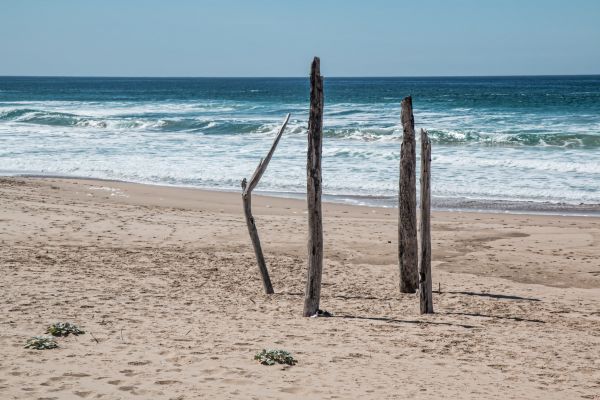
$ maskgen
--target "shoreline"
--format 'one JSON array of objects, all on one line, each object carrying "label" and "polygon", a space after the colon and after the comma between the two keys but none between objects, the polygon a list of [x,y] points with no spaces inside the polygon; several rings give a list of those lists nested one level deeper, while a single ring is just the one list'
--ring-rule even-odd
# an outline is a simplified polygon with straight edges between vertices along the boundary
[{"label": "shoreline", "polygon": [[[444,212],[459,212],[524,215],[566,216],[583,217],[600,217],[600,204],[579,204],[544,202],[517,200],[493,200],[458,198],[443,198],[432,196],[432,210]],[[117,179],[62,175],[58,174],[24,174],[16,173],[7,175],[0,175],[0,177],[7,177],[45,179],[85,180],[111,182],[170,188],[188,189],[221,193],[242,193],[233,188],[201,187],[161,183],[127,181]],[[323,194],[323,202],[348,205],[389,209],[397,209],[397,197],[383,196],[372,196]],[[286,199],[303,200],[307,193],[280,192],[276,191],[255,189],[253,194],[257,196],[282,198]]]},{"label": "shoreline", "polygon": [[[600,272],[594,270],[590,256],[584,256],[580,275],[566,277],[564,268],[565,258],[553,257],[543,262],[533,262],[528,258],[537,252],[536,247],[556,247],[554,256],[561,255],[568,260],[575,260],[575,255],[565,253],[566,242],[561,248],[562,235],[567,231],[570,245],[577,244],[579,251],[588,254],[588,243],[594,243],[600,219],[574,215],[551,215],[433,210],[433,236],[452,234],[452,239],[446,239],[448,246],[436,250],[441,269],[448,267],[453,272],[468,272],[478,275],[487,274],[520,282],[538,283],[551,286],[566,287],[572,285],[582,288],[600,287]],[[249,239],[244,217],[240,193],[91,179],[35,178],[0,178],[0,184],[22,185],[59,202],[93,204],[108,210],[118,207],[150,208],[167,215],[173,211],[211,214],[217,228],[222,225],[221,216],[237,221],[235,234],[227,227],[227,234],[210,240],[210,246],[226,246],[236,242],[235,248],[248,249]],[[391,208],[323,202],[323,211],[325,232],[327,236],[326,251],[338,258],[348,258],[341,250],[327,250],[330,240],[336,240],[338,225],[369,225],[367,231],[380,231],[377,235],[359,240],[351,230],[344,234],[349,253],[360,253],[355,262],[364,261],[373,264],[396,264],[397,252],[391,248],[397,239],[397,208]],[[253,194],[253,213],[257,223],[261,242],[272,243],[264,252],[305,257],[305,240],[295,236],[307,228],[305,198],[297,199]],[[446,261],[468,249],[479,254],[485,259],[489,258],[485,268],[481,265],[458,266]],[[279,232],[280,236],[274,234],[282,224],[281,219],[293,224],[290,232]],[[515,270],[506,270],[506,266],[525,261],[522,267]],[[519,240],[520,236],[537,239],[527,244]],[[153,244],[158,238],[140,235]],[[524,258],[515,254],[522,251],[532,252]],[[507,257],[500,269],[496,264],[502,257]],[[188,238],[181,238],[178,242],[191,243]],[[505,254],[505,246],[515,248]],[[501,252],[501,258],[494,252]],[[549,265],[556,266],[548,270]]]}]

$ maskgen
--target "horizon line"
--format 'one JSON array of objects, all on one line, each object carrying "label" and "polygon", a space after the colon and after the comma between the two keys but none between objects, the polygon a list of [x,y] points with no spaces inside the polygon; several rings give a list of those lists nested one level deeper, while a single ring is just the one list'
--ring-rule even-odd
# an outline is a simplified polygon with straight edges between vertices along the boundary
[{"label": "horizon line", "polygon": [[[133,75],[0,75],[0,78],[76,78],[129,79],[286,79],[309,78],[308,74],[305,76],[206,76],[190,76],[146,75],[148,76],[140,75],[139,76]],[[496,75],[398,75],[366,75],[362,76],[356,75],[346,75],[324,76],[326,78],[362,79],[367,78],[491,78],[546,77],[589,77],[600,76],[600,73],[593,73],[589,74],[518,74]]]}]

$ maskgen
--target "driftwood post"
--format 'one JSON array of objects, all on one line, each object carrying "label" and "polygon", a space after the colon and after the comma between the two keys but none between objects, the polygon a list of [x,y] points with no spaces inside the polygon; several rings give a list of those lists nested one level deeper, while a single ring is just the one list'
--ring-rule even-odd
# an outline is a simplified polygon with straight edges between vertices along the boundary
[{"label": "driftwood post", "polygon": [[421,175],[420,179],[421,193],[420,199],[421,221],[421,245],[419,269],[419,284],[420,310],[421,314],[429,313],[433,313],[432,290],[431,261],[430,197],[431,159],[431,145],[427,131],[421,129]]},{"label": "driftwood post", "polygon": [[315,314],[319,308],[323,257],[323,236],[321,202],[322,182],[321,165],[322,143],[322,123],[324,99],[323,92],[323,80],[320,74],[320,59],[316,56],[312,62],[310,80],[310,108],[308,130],[307,173],[308,232],[308,269],[303,316],[309,317]]},{"label": "driftwood post", "polygon": [[260,161],[256,169],[249,182],[244,178],[241,183],[243,191],[242,196],[245,216],[249,233],[253,246],[258,265],[262,279],[264,288],[266,294],[273,294],[274,292],[269,275],[263,254],[258,233],[251,210],[251,195],[252,191],[256,186],[264,173],[289,120],[290,114],[287,115],[266,157]]},{"label": "driftwood post", "polygon": [[399,194],[399,217],[398,234],[400,281],[400,292],[405,293],[415,293],[418,286],[418,250],[416,204],[416,159],[414,123],[412,108],[412,99],[409,95],[401,101],[401,120],[403,128],[403,138],[401,148]]}]

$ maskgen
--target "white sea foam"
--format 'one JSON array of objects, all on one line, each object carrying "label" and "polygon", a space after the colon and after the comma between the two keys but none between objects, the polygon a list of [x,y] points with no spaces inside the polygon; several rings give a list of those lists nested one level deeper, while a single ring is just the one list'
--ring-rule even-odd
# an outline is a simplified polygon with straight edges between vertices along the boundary
[{"label": "white sea foam", "polygon": [[[29,101],[0,103],[0,173],[44,173],[126,180],[149,183],[229,189],[238,189],[241,178],[249,176],[268,149],[287,111],[292,111],[292,118],[266,174],[261,181],[259,190],[300,193],[305,190],[307,110],[305,104],[262,104],[226,101],[204,102],[108,102]],[[579,116],[586,121],[578,125],[563,116],[545,117],[533,114],[505,112],[480,112],[464,106],[446,110],[415,110],[416,128],[427,127],[433,140],[433,191],[436,196],[456,198],[600,203],[600,138],[597,143],[594,135],[600,136],[600,123],[595,116]],[[395,196],[397,191],[398,163],[402,129],[397,105],[337,103],[326,106],[324,128],[324,190],[326,194],[346,196]]]}]

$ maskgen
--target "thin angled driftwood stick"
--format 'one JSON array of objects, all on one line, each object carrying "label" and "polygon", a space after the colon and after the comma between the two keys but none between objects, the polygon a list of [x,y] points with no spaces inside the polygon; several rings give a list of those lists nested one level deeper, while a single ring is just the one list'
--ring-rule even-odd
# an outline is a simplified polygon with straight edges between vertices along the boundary
[{"label": "thin angled driftwood stick", "polygon": [[403,128],[403,138],[401,148],[399,194],[398,252],[400,275],[400,293],[415,293],[418,287],[418,249],[416,203],[416,148],[414,125],[414,120],[412,108],[412,99],[410,95],[401,101],[401,120]]},{"label": "thin angled driftwood stick", "polygon": [[243,206],[248,229],[253,246],[264,288],[266,294],[273,294],[274,292],[264,257],[258,233],[251,209],[251,195],[252,191],[257,185],[260,179],[265,172],[280,139],[290,118],[290,114],[288,113],[266,157],[260,161],[256,169],[249,182],[244,179],[242,181],[242,191]]},{"label": "thin angled driftwood stick", "polygon": [[431,143],[429,139],[427,131],[421,129],[421,176],[420,180],[421,188],[420,206],[421,212],[421,247],[419,269],[419,286],[420,308],[421,314],[429,313],[433,313],[432,288],[431,263],[431,226],[430,209],[431,191],[430,187],[431,171]]},{"label": "thin angled driftwood stick", "polygon": [[303,316],[309,317],[315,314],[319,308],[323,261],[323,235],[321,202],[322,184],[321,158],[322,154],[322,126],[324,101],[323,88],[323,80],[320,74],[320,59],[316,56],[311,64],[310,87],[310,106],[308,132],[307,167],[307,193],[308,215],[308,267]]}]

